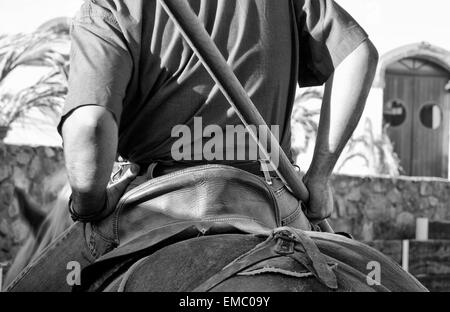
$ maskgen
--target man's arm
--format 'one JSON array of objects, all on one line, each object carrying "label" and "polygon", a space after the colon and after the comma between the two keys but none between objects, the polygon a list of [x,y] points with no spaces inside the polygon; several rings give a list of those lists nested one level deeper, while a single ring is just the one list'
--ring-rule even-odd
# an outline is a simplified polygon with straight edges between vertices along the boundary
[{"label": "man's arm", "polygon": [[329,217],[333,209],[333,203],[329,179],[338,158],[357,125],[364,109],[365,103],[373,81],[378,61],[378,53],[371,41],[367,39],[359,47],[343,60],[329,80],[326,82],[320,117],[317,140],[311,165],[304,178],[304,182],[310,193],[307,215],[311,221],[318,221]]},{"label": "man's arm", "polygon": [[73,206],[76,212],[81,215],[91,215],[103,210],[106,199],[106,189],[112,170],[117,150],[118,138],[118,128],[113,116],[105,107],[91,105],[89,106],[83,106],[75,110],[72,114],[68,116],[63,125],[62,132],[64,143],[64,154],[69,181],[72,189],[72,196]]}]

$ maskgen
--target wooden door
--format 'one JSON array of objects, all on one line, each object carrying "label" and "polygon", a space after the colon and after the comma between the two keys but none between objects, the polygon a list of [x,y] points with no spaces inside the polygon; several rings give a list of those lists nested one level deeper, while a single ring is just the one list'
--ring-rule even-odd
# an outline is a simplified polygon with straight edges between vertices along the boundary
[{"label": "wooden door", "polygon": [[438,66],[426,61],[415,59],[404,59],[389,66],[386,75],[386,86],[384,100],[384,123],[388,125],[388,134],[394,144],[394,150],[399,157],[405,175],[420,176],[448,177],[449,129],[450,96],[444,89],[450,78],[450,74]]}]

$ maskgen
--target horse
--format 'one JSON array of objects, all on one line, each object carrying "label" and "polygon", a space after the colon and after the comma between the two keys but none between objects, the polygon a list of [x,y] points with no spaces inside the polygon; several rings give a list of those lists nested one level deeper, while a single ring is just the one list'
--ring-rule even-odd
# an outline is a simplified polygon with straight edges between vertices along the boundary
[{"label": "horse", "polygon": [[[17,253],[11,265],[5,278],[5,285],[7,285],[38,255],[53,241],[73,223],[69,214],[68,209],[64,209],[71,193],[70,185],[66,182],[57,193],[56,199],[47,204],[47,208],[41,209],[38,204],[29,197],[24,189],[16,186],[15,193],[17,200],[20,213],[23,219],[30,229],[30,233]],[[46,215],[44,211],[50,211]]]},{"label": "horse", "polygon": [[[423,285],[392,260],[373,248],[343,235],[311,231],[304,231],[287,227],[274,228],[269,231],[253,232],[234,227],[217,220],[198,223],[188,223],[182,226],[177,223],[173,234],[155,244],[121,253],[127,246],[112,251],[82,271],[83,285],[75,285],[72,291],[102,291],[106,292],[161,291],[169,292],[178,291],[218,291],[222,292],[257,291],[267,292],[346,291],[371,292],[428,291]],[[57,237],[73,224],[67,209],[67,201],[70,194],[70,187],[68,183],[63,186],[48,215],[44,216],[23,190],[16,188],[16,192],[20,209],[32,229],[31,235],[18,253],[6,277],[6,285],[13,280],[15,276]],[[141,242],[149,238],[143,235]],[[151,234],[158,235],[157,231]]]}]

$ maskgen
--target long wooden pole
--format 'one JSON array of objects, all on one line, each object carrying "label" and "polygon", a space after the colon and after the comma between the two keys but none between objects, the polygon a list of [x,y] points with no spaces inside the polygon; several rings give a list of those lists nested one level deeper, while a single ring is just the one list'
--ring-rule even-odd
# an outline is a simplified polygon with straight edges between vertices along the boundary
[{"label": "long wooden pole", "polygon": [[[243,87],[201,23],[186,0],[159,0],[164,9],[172,19],[184,37],[221,90],[257,144],[267,160],[271,162],[272,167],[283,181],[290,189],[294,195],[302,201],[307,202],[309,197],[308,191],[276,139]],[[278,164],[274,164],[267,150],[267,145],[275,148],[279,156]],[[258,126],[259,131],[263,131],[268,142],[263,142],[259,140],[257,135],[249,125]],[[328,222],[324,220],[319,225],[322,231],[333,232]]]}]

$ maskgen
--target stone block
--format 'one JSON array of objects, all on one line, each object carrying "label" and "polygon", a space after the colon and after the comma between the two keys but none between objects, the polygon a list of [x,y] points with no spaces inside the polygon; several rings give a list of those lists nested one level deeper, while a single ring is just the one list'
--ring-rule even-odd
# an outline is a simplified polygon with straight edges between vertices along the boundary
[{"label": "stone block", "polygon": [[385,183],[383,183],[383,180],[381,180],[377,179],[373,181],[371,185],[371,189],[376,193],[385,193],[387,189]]},{"label": "stone block", "polygon": [[20,243],[24,241],[29,233],[28,228],[21,220],[17,219],[11,225],[12,232],[14,241],[14,243]]},{"label": "stone block", "polygon": [[11,174],[11,167],[6,163],[0,163],[0,182],[1,182],[9,178]]},{"label": "stone block", "polygon": [[430,182],[426,181],[422,181],[420,184],[420,195],[423,196],[428,196],[432,194],[433,192],[433,188]]},{"label": "stone block", "polygon": [[45,147],[44,150],[46,157],[51,158],[55,157],[56,154],[53,148],[47,147]]},{"label": "stone block", "polygon": [[9,217],[13,219],[14,218],[16,218],[19,214],[20,212],[19,207],[17,201],[18,200],[12,200],[11,204],[9,205],[8,212]]},{"label": "stone block", "polygon": [[335,205],[334,209],[337,213],[338,217],[343,217],[347,215],[346,207],[346,203],[344,199],[340,196],[336,196],[334,197]]},{"label": "stone block", "polygon": [[353,188],[352,188],[348,195],[344,198],[349,201],[357,202],[361,200],[361,192],[359,188],[355,187]]},{"label": "stone block", "polygon": [[28,190],[30,187],[31,181],[28,177],[24,168],[15,167],[14,169],[12,178],[15,185],[25,190]]},{"label": "stone block", "polygon": [[437,206],[439,203],[439,199],[433,196],[430,196],[428,199],[430,206],[433,207]]},{"label": "stone block", "polygon": [[388,199],[380,194],[375,194],[375,195],[368,198],[365,202],[365,206],[362,210],[366,217],[371,220],[375,220],[383,217],[391,206],[391,204]]},{"label": "stone block", "polygon": [[14,195],[14,186],[10,183],[3,183],[1,184],[0,193],[0,211],[4,209],[7,209],[11,203]]},{"label": "stone block", "polygon": [[402,212],[396,217],[395,222],[396,224],[401,227],[404,226],[414,226],[415,224],[415,219],[416,219],[414,215],[408,212]]},{"label": "stone block", "polygon": [[444,203],[442,203],[437,206],[435,210],[434,217],[433,215],[432,219],[437,220],[450,220],[450,203],[448,202]]},{"label": "stone block", "polygon": [[387,194],[387,197],[389,201],[393,204],[400,204],[402,201],[402,195],[400,191],[399,192],[396,188],[392,188]]},{"label": "stone block", "polygon": [[44,174],[46,176],[50,176],[54,174],[63,169],[63,168],[60,162],[59,164],[54,158],[46,158],[41,160],[43,174],[40,175],[40,178],[44,178]]},{"label": "stone block", "polygon": [[42,170],[42,163],[39,157],[34,157],[29,166],[28,171],[28,177],[32,179],[33,179],[39,176],[39,175]]},{"label": "stone block", "polygon": [[10,228],[8,223],[6,219],[2,219],[0,222],[0,236],[8,236],[10,232]]},{"label": "stone block", "polygon": [[20,150],[19,150],[15,156],[15,160],[18,164],[23,166],[27,166],[33,157],[34,152],[30,149],[24,148]]},{"label": "stone block", "polygon": [[356,216],[360,214],[359,208],[358,208],[359,203],[347,202],[346,204],[346,208],[347,216],[352,217]]}]

